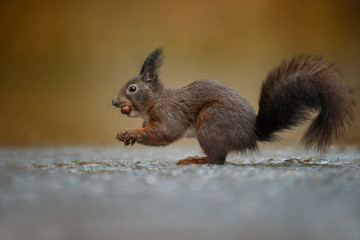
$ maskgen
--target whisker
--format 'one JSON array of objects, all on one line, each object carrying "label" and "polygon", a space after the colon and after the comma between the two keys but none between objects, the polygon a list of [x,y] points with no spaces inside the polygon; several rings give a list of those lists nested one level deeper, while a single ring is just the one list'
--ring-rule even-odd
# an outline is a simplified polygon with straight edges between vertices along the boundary
[{"label": "whisker", "polygon": [[112,120],[114,120],[114,116],[115,108],[113,108],[112,115]]},{"label": "whisker", "polygon": [[110,103],[106,108],[103,113],[104,116],[112,106]]}]

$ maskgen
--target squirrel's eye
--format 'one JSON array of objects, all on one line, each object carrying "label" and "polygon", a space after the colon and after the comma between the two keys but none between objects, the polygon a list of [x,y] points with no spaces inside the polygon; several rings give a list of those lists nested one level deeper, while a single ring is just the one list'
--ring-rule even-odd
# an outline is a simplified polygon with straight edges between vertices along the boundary
[{"label": "squirrel's eye", "polygon": [[131,86],[130,86],[128,90],[130,91],[128,92],[135,92],[137,89],[137,87],[133,85]]}]

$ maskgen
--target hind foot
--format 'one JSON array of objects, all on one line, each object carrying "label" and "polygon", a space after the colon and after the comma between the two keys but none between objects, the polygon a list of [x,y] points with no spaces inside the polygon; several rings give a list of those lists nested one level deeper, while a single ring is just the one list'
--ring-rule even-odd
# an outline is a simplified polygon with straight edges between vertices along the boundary
[{"label": "hind foot", "polygon": [[189,157],[182,159],[177,162],[176,165],[181,165],[198,164],[210,164],[209,159],[208,161],[208,157]]}]

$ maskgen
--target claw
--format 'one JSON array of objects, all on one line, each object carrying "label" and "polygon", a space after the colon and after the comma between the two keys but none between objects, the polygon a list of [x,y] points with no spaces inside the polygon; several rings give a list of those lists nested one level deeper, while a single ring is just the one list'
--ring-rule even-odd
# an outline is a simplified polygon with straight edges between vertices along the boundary
[{"label": "claw", "polygon": [[125,136],[128,134],[129,130],[125,130],[120,132],[119,132],[116,137],[116,139],[118,139],[120,141],[124,141],[125,140]]},{"label": "claw", "polygon": [[126,146],[130,144],[130,142],[131,138],[129,137],[125,139],[124,142],[124,146]]},{"label": "claw", "polygon": [[137,140],[136,134],[135,136],[134,134],[130,132],[131,133],[128,133],[125,137],[124,142],[125,146],[130,145],[132,146]]},{"label": "claw", "polygon": [[136,131],[130,130],[126,130],[119,132],[116,137],[119,141],[123,141],[124,142],[124,146],[133,145],[137,142],[138,136]]}]

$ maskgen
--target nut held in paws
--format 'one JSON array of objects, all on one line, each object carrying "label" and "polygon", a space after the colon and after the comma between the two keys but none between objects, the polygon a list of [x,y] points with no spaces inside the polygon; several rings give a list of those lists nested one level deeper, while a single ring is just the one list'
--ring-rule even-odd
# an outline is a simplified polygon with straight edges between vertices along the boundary
[{"label": "nut held in paws", "polygon": [[130,106],[126,105],[122,107],[121,108],[121,113],[123,114],[127,114],[131,113],[132,110]]}]

